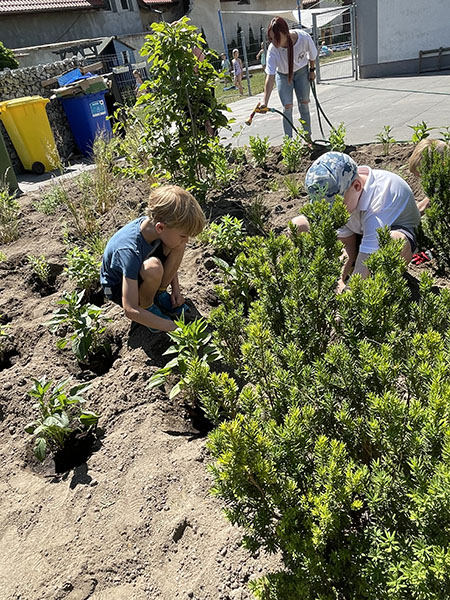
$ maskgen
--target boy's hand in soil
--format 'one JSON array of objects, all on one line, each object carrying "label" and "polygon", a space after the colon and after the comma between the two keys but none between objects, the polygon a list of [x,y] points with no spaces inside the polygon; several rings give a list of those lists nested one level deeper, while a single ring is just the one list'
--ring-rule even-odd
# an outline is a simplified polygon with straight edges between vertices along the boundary
[{"label": "boy's hand in soil", "polygon": [[183,305],[185,301],[185,299],[181,293],[179,289],[177,290],[173,290],[171,294],[171,298],[172,306],[175,308]]}]

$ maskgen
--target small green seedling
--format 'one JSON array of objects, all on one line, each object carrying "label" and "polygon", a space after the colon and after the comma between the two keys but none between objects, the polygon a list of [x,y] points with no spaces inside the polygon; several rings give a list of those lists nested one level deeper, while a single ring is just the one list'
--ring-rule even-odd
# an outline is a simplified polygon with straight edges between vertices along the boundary
[{"label": "small green seedling", "polygon": [[423,121],[415,125],[409,125],[407,126],[413,130],[411,141],[416,144],[425,139],[429,137],[431,131],[436,128],[432,127],[428,127],[425,121]]},{"label": "small green seedling", "polygon": [[172,332],[168,332],[169,336],[174,343],[163,355],[170,355],[175,354],[176,356],[166,364],[164,368],[158,370],[151,378],[149,384],[150,389],[163,385],[168,377],[175,369],[181,374],[182,378],[172,389],[169,397],[172,398],[179,394],[182,389],[189,388],[190,382],[186,377],[189,367],[195,360],[208,365],[220,358],[220,354],[218,350],[211,342],[212,334],[208,332],[208,325],[206,321],[200,318],[190,323],[186,324],[183,319],[176,321],[177,329]]},{"label": "small green seedling", "polygon": [[213,247],[216,254],[222,256],[227,259],[232,260],[242,251],[242,243],[245,238],[245,234],[243,230],[243,221],[235,217],[228,215],[223,215],[218,223],[212,223],[206,231],[207,238],[209,242]]},{"label": "small green seedling", "polygon": [[76,246],[67,252],[66,258],[68,266],[64,270],[70,279],[75,282],[77,289],[89,291],[96,287],[99,282],[99,275],[101,260],[97,259],[88,249],[81,249]]},{"label": "small green seedling", "polygon": [[299,183],[295,177],[285,177],[284,182],[288,191],[289,197],[289,198],[293,199],[297,199],[300,195],[301,187]]},{"label": "small green seedling", "polygon": [[346,134],[346,130],[345,126],[342,121],[337,128],[333,127],[330,132],[329,136],[329,140],[331,148],[331,150],[341,152],[345,152],[346,148],[345,138]]},{"label": "small green seedling", "polygon": [[382,144],[383,148],[383,152],[384,156],[388,156],[392,144],[396,143],[396,141],[391,135],[392,129],[389,125],[385,125],[382,131],[376,135],[376,139]]},{"label": "small green seedling", "polygon": [[289,173],[296,172],[299,168],[307,147],[304,143],[304,137],[299,133],[295,138],[291,138],[288,136],[284,136],[281,152],[283,158],[282,163],[286,166]]},{"label": "small green seedling", "polygon": [[0,243],[8,243],[17,239],[18,235],[18,228],[20,211],[20,207],[15,197],[15,193],[11,194],[9,190],[9,185],[7,179],[7,171],[1,179],[0,177]]},{"label": "small green seedling", "polygon": [[4,343],[10,336],[9,328],[9,324],[5,324],[1,322],[2,316],[0,313],[0,357],[1,357],[4,351]]},{"label": "small green seedling", "polygon": [[34,202],[34,207],[40,212],[46,215],[52,215],[57,212],[58,208],[66,204],[68,195],[63,185],[54,183],[48,189],[42,192],[40,199]]},{"label": "small green seedling", "polygon": [[62,299],[56,303],[61,307],[55,311],[51,320],[45,323],[53,333],[58,332],[61,328],[66,326],[69,330],[67,334],[57,340],[58,349],[64,349],[70,340],[72,344],[72,350],[80,362],[86,362],[90,356],[102,351],[107,354],[111,351],[108,341],[104,339],[103,334],[106,328],[103,324],[103,309],[92,304],[83,304],[84,291],[65,292]]},{"label": "small green seedling", "polygon": [[27,259],[31,266],[34,275],[41,284],[46,285],[48,284],[51,272],[51,268],[45,255],[33,256],[35,255],[27,255]]},{"label": "small green seedling", "polygon": [[269,136],[262,138],[258,136],[249,136],[249,142],[250,150],[254,161],[257,166],[261,167],[265,166],[270,148]]},{"label": "small green seedling", "polygon": [[34,454],[39,461],[43,461],[46,457],[49,450],[57,450],[63,448],[68,436],[73,432],[77,430],[87,431],[96,427],[99,417],[96,413],[83,409],[82,405],[85,401],[82,395],[89,389],[89,384],[78,384],[67,389],[70,378],[53,385],[53,381],[47,381],[44,376],[41,380],[33,379],[33,385],[28,394],[37,401],[33,408],[37,409],[39,413],[38,418],[27,425],[24,430],[35,438]]}]

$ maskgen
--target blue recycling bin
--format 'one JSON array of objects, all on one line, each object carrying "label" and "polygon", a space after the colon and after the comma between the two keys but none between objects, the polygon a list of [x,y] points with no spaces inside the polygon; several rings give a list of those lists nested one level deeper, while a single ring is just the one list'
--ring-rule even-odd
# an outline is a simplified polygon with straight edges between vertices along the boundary
[{"label": "blue recycling bin", "polygon": [[112,129],[109,120],[107,120],[108,114],[105,98],[106,89],[98,92],[71,97],[61,98],[62,105],[70,125],[76,144],[83,155],[88,156],[92,155],[92,148],[95,138],[99,135],[112,136]]}]

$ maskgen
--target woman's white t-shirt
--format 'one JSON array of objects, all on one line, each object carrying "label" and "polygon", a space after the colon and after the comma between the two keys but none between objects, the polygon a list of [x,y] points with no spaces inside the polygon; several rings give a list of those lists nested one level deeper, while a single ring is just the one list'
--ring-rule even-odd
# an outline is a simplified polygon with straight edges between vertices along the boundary
[{"label": "woman's white t-shirt", "polygon": [[[302,30],[292,30],[292,33],[297,33],[297,40],[293,47],[293,72],[294,72],[305,66],[310,61],[314,61],[318,53],[316,47],[310,35]],[[268,49],[265,72],[269,75],[275,75],[277,71],[284,74],[288,74],[289,70],[288,65],[288,55],[287,48],[277,48],[271,43]]]}]

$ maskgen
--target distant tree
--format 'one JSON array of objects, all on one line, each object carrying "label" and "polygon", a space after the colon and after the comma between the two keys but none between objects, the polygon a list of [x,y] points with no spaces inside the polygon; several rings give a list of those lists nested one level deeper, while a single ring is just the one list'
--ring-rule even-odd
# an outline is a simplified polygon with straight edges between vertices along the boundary
[{"label": "distant tree", "polygon": [[4,46],[2,42],[0,42],[0,70],[7,68],[13,69],[18,67],[19,63],[15,57],[13,52],[9,49]]}]

